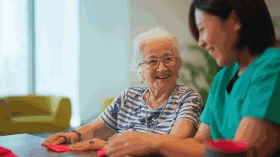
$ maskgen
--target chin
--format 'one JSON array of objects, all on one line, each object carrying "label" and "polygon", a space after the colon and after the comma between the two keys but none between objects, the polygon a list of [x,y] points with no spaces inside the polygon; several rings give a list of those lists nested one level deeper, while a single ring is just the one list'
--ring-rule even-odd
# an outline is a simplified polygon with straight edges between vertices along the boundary
[{"label": "chin", "polygon": [[216,62],[219,67],[223,67],[228,66],[228,65],[222,62],[217,62],[219,61]]},{"label": "chin", "polygon": [[233,65],[235,62],[234,60],[230,59],[231,60],[223,59],[216,59],[216,62],[219,67],[224,67]]}]

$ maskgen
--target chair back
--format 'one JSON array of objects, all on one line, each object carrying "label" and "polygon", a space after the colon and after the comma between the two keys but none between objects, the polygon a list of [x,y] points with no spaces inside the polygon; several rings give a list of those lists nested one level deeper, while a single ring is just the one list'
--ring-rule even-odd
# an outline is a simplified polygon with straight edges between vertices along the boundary
[{"label": "chair back", "polygon": [[116,97],[108,97],[107,99],[106,97],[101,105],[101,107],[100,114],[104,112],[107,107],[112,103],[115,98]]}]

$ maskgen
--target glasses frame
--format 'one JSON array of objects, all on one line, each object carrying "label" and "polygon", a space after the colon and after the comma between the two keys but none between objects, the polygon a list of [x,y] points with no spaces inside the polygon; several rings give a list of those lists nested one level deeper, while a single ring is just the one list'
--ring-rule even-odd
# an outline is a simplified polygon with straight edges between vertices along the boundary
[{"label": "glasses frame", "polygon": [[[151,59],[145,60],[139,63],[138,65],[139,65],[144,64],[144,66],[148,69],[151,69],[149,70],[153,69],[157,69],[159,65],[159,64],[161,60],[163,64],[167,67],[169,66],[165,65],[165,63],[163,61],[164,59],[169,58],[175,58],[175,59],[180,57],[178,56],[168,56],[166,57],[165,57],[161,59]],[[158,62],[156,66],[154,67],[156,68],[149,68],[146,66],[147,65],[143,63],[145,63],[149,61],[151,61],[152,60],[157,60]]]}]

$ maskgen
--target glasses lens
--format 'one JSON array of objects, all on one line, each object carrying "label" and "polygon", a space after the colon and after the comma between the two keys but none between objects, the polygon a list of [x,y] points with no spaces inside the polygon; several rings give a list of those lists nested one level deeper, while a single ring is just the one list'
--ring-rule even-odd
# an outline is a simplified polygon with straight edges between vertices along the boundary
[{"label": "glasses lens", "polygon": [[[160,60],[159,60],[155,59],[150,59],[152,60],[147,60],[145,63],[146,68],[151,69],[156,69],[158,65]],[[174,57],[168,57],[161,59],[161,60],[164,64],[166,66],[171,66],[175,64],[175,62],[176,58]]]},{"label": "glasses lens", "polygon": [[175,64],[175,57],[167,57],[163,59],[163,62],[166,66],[170,66]]},{"label": "glasses lens", "polygon": [[154,59],[150,60],[149,59],[146,63],[146,67],[149,69],[151,69],[156,68],[159,61]]}]

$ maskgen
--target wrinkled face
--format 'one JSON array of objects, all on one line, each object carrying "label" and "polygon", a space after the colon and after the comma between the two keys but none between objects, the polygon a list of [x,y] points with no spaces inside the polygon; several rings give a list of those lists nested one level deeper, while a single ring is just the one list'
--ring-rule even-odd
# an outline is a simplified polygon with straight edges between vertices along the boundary
[{"label": "wrinkled face", "polygon": [[[147,84],[149,88],[158,89],[169,88],[175,85],[176,85],[176,81],[178,77],[178,71],[179,73],[178,64],[178,59],[175,59],[177,63],[171,66],[165,66],[161,60],[159,63],[158,68],[154,69],[147,69],[144,65],[144,64],[141,65],[142,71],[140,75],[142,79],[146,80]],[[151,59],[162,59],[169,56],[178,56],[179,54],[177,49],[167,40],[159,40],[161,41],[156,41],[146,44],[145,45],[141,47],[141,51],[142,61],[148,60]]]},{"label": "wrinkled face", "polygon": [[208,14],[200,10],[196,9],[195,14],[196,24],[199,31],[199,46],[205,49],[216,61],[218,65],[222,67],[225,66],[229,66],[236,62],[238,58],[238,55],[235,46],[237,42],[238,36],[238,31],[240,30],[241,26],[236,15],[235,16],[234,10],[229,17],[225,22],[221,21],[218,17],[211,15]]}]

